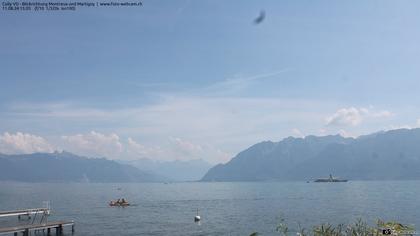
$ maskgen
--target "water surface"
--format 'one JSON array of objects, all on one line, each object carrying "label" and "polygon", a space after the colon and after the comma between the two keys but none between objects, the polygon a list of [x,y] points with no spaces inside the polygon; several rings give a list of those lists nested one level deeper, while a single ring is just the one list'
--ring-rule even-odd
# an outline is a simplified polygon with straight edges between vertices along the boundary
[{"label": "water surface", "polygon": [[[76,220],[76,235],[247,235],[256,231],[266,235],[277,235],[275,229],[282,217],[289,223],[292,230],[297,227],[297,222],[308,228],[315,224],[326,222],[335,223],[347,223],[360,217],[373,224],[376,219],[393,220],[420,226],[420,220],[416,216],[420,216],[420,181],[379,181],[375,182],[359,181],[353,181],[345,183],[268,182],[258,183],[173,183],[169,184],[153,183],[114,184],[72,183],[65,184],[53,183],[0,183],[0,210],[7,210],[40,207],[45,200],[50,200],[52,207],[52,214],[48,220]],[[108,206],[109,200],[122,197],[128,199],[134,206],[122,208]],[[5,225],[16,224],[17,218],[0,219],[0,224]],[[200,224],[193,223],[193,218],[198,207],[202,220]]]}]

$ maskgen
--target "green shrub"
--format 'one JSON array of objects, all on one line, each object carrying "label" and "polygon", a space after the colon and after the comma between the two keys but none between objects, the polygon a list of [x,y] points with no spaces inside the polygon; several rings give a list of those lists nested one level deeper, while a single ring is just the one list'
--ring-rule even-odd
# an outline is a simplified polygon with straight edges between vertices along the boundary
[{"label": "green shrub", "polygon": [[[281,219],[279,224],[276,228],[276,232],[280,233],[281,235],[286,236],[294,235],[294,233],[298,236],[379,236],[383,235],[383,229],[389,229],[392,236],[407,235],[415,235],[415,229],[413,226],[405,225],[393,221],[385,222],[381,220],[378,220],[375,227],[370,226],[365,222],[360,219],[353,223],[348,225],[340,224],[336,225],[326,224],[322,224],[314,226],[311,230],[307,231],[304,227],[303,229],[298,223],[298,232],[291,232],[284,219]],[[255,236],[259,235],[259,232],[254,232],[249,236]]]}]

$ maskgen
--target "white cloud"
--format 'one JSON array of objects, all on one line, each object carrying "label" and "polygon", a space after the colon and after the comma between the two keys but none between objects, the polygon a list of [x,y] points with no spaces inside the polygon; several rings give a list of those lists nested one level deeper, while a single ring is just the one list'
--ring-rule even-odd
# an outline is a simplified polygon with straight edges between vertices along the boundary
[{"label": "white cloud", "polygon": [[[197,144],[187,140],[180,138],[171,138],[172,146],[172,151],[176,157],[177,155],[177,159],[206,159],[210,156],[218,152],[214,148],[207,145],[203,145]],[[217,155],[212,157],[215,159],[219,159],[220,158],[219,154],[215,154]]]},{"label": "white cloud", "polygon": [[128,158],[137,159],[141,158],[158,159],[165,159],[167,153],[160,147],[156,146],[151,147],[140,144],[130,137],[127,140],[127,145],[126,150]]},{"label": "white cloud", "polygon": [[194,155],[195,153],[199,153],[203,152],[203,148],[199,145],[194,144],[188,141],[184,140],[180,138],[172,138],[172,139],[176,146],[178,150],[179,150],[185,154],[190,155]]},{"label": "white cloud", "polygon": [[98,109],[86,108],[77,106],[75,107],[73,103],[59,102],[54,103],[15,103],[10,106],[12,113],[18,114],[21,116],[25,116],[33,118],[41,118],[43,119],[50,118],[81,119],[90,119],[94,120],[108,118],[112,115],[112,112]]},{"label": "white cloud", "polygon": [[355,135],[351,135],[350,133],[345,130],[341,129],[338,133],[343,137],[351,137],[356,138],[356,136]]},{"label": "white cloud", "polygon": [[2,135],[0,135],[0,153],[11,154],[26,154],[38,152],[47,152],[49,153],[54,151],[54,147],[43,138],[39,136],[33,135],[31,134],[18,132],[13,134],[6,132]]},{"label": "white cloud", "polygon": [[355,126],[361,123],[362,119],[362,111],[359,110],[353,107],[349,107],[351,108],[343,108],[338,110],[337,112],[330,116],[326,118],[327,125],[348,125]]},{"label": "white cloud", "polygon": [[322,128],[318,130],[318,134],[321,136],[322,136],[326,135],[328,131],[326,130],[328,129]]},{"label": "white cloud", "polygon": [[388,130],[405,129],[411,129],[416,128],[415,126],[407,125],[391,125],[387,127],[383,130],[389,131]]},{"label": "white cloud", "polygon": [[181,138],[170,138],[169,141],[165,147],[155,146],[149,146],[141,144],[137,142],[131,138],[127,138],[127,158],[132,159],[145,158],[161,160],[180,160],[203,159],[209,162],[214,163],[227,162],[230,158],[232,156],[210,145],[205,144],[205,145],[196,144]]},{"label": "white cloud", "polygon": [[123,149],[123,145],[121,144],[119,136],[113,133],[109,134],[103,134],[95,131],[91,131],[90,133],[83,134],[79,134],[68,136],[63,136],[61,137],[63,141],[62,144],[64,149],[73,152],[77,154],[89,156],[94,157],[99,157],[117,158],[122,153]]},{"label": "white cloud", "polygon": [[244,76],[238,75],[231,78],[228,78],[218,83],[216,83],[208,87],[207,90],[213,92],[220,93],[220,91],[225,93],[228,92],[232,92],[240,90],[249,86],[255,81],[266,79],[278,76],[286,72],[290,71],[290,69],[289,68],[285,68],[280,70],[267,73],[258,74],[250,76]]},{"label": "white cloud", "polygon": [[370,118],[386,118],[390,117],[394,114],[385,110],[379,111],[375,111],[365,108],[361,108],[350,107],[346,108],[342,108],[338,110],[333,114],[326,118],[326,126],[357,126],[361,124],[365,119]]},{"label": "white cloud", "polygon": [[414,124],[408,124],[410,125],[405,124],[399,125],[391,125],[384,129],[387,130],[404,129],[411,129],[420,128],[420,117],[419,120],[418,118]]},{"label": "white cloud", "polygon": [[394,115],[393,113],[389,111],[383,110],[384,111],[372,112],[369,113],[371,117],[378,118],[386,118],[390,117]]},{"label": "white cloud", "polygon": [[209,162],[214,163],[218,163],[222,162],[223,163],[229,161],[232,156],[229,154],[211,145],[207,144],[199,144],[180,138],[171,138],[173,145],[174,143],[171,153],[175,155],[177,159],[181,160],[196,159],[203,159]]},{"label": "white cloud", "polygon": [[299,130],[300,129],[295,128],[293,129],[292,130],[292,135],[295,137],[297,137],[302,138],[306,136]]},{"label": "white cloud", "polygon": [[211,145],[207,144],[202,145],[180,138],[168,138],[160,140],[164,146],[143,145],[137,142],[131,137],[127,138],[127,142],[121,142],[120,138],[116,133],[105,134],[94,131],[88,133],[62,136],[57,147],[60,148],[54,148],[45,138],[34,135],[22,133],[11,134],[7,132],[0,136],[0,153],[9,154],[28,154],[38,152],[53,152],[56,150],[65,150],[80,155],[91,157],[104,157],[110,159],[132,159],[147,158],[161,160],[180,160],[203,159],[209,162],[214,163],[226,162],[230,159],[231,155]]}]

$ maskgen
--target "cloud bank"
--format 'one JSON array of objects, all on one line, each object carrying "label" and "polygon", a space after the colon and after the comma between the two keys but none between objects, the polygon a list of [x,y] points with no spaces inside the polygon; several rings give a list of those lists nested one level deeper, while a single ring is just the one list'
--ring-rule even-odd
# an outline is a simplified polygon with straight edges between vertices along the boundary
[{"label": "cloud bank", "polygon": [[27,154],[39,152],[45,152],[50,153],[54,151],[54,147],[43,138],[39,136],[33,135],[31,134],[18,132],[13,134],[6,132],[2,135],[0,135],[0,153],[9,154]]},{"label": "cloud bank", "polygon": [[393,115],[391,112],[385,110],[381,111],[373,111],[372,109],[362,108],[349,107],[347,108],[342,108],[338,110],[333,114],[326,118],[326,126],[357,126],[361,124],[364,120],[372,118],[387,118]]},{"label": "cloud bank", "polygon": [[111,158],[117,158],[123,151],[123,146],[118,135],[113,133],[109,134],[104,134],[93,131],[86,134],[79,134],[61,137],[63,141],[62,144],[63,149],[76,152],[84,155],[97,157],[99,156]]},{"label": "cloud bank", "polygon": [[127,138],[126,142],[122,141],[119,135],[112,133],[106,134],[94,131],[88,133],[62,136],[61,136],[57,145],[53,145],[45,138],[31,134],[18,132],[14,134],[6,132],[0,136],[0,153],[9,154],[27,154],[39,152],[51,153],[57,150],[65,150],[80,155],[90,157],[103,157],[116,160],[127,159],[135,159],[146,158],[165,161],[174,160],[180,160],[203,159],[213,163],[227,162],[232,157],[228,154],[208,144],[201,145],[178,137],[174,138],[170,137],[166,145],[161,147],[161,146],[144,145],[136,141],[131,137]]}]

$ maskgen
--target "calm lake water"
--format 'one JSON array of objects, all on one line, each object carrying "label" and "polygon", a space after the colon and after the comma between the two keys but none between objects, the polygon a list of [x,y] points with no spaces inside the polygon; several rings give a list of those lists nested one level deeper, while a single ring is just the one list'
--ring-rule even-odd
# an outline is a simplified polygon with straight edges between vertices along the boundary
[{"label": "calm lake water", "polygon": [[[294,182],[245,183],[213,183],[131,184],[102,184],[0,183],[0,210],[6,210],[41,207],[43,201],[50,200],[52,207],[52,214],[48,220],[74,220],[76,224],[76,235],[247,235],[256,231],[266,235],[277,235],[275,229],[280,219],[284,218],[292,230],[297,228],[297,222],[308,229],[314,224],[326,222],[335,223],[348,223],[360,217],[373,224],[376,219],[394,220],[420,227],[420,181],[371,182],[359,181],[353,181],[346,183],[316,183]],[[136,205],[124,208],[108,207],[109,200],[124,197]],[[3,226],[17,223],[17,219],[13,217],[8,219],[0,219],[0,224]],[[193,218],[198,207],[202,220],[200,224],[194,223]],[[70,229],[64,229],[69,235]]]}]

